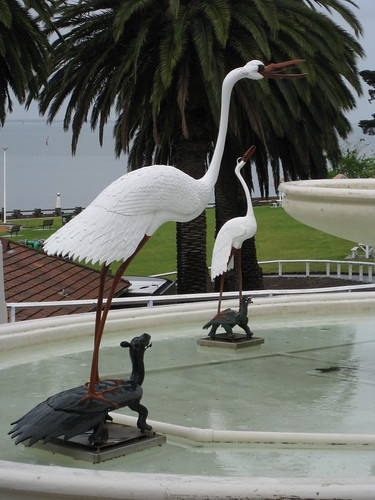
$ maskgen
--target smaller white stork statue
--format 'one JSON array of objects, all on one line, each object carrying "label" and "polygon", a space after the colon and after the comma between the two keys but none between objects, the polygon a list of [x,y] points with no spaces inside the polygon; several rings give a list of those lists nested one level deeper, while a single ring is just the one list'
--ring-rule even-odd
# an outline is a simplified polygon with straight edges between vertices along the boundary
[{"label": "smaller white stork statue", "polygon": [[217,315],[221,313],[221,305],[224,281],[226,272],[234,268],[234,258],[237,257],[237,264],[239,284],[239,310],[241,309],[242,301],[242,283],[241,260],[241,249],[244,241],[254,236],[257,229],[257,223],[255,218],[249,189],[241,173],[243,167],[256,150],[255,146],[251,146],[243,156],[237,160],[237,164],[235,168],[235,173],[243,188],[246,197],[247,207],[247,211],[246,215],[242,217],[238,217],[228,220],[220,229],[216,237],[213,250],[211,268],[211,276],[212,280],[221,275],[220,284],[220,292]]}]

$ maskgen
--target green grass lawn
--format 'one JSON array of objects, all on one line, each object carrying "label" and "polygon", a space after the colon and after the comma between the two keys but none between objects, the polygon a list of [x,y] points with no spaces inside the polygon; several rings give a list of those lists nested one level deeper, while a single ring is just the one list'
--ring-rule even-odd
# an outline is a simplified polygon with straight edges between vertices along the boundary
[{"label": "green grass lawn", "polygon": [[[287,259],[291,260],[296,259],[316,259],[343,260],[350,253],[350,249],[358,242],[353,242],[332,236],[298,222],[289,216],[284,210],[279,208],[273,209],[269,207],[255,207],[254,210],[258,225],[258,229],[256,235],[256,244],[258,261],[277,260]],[[298,271],[304,271],[304,264],[288,265],[288,269]],[[311,270],[325,270],[324,264],[315,264],[311,266]],[[265,272],[271,272],[271,268],[266,265]],[[276,270],[275,266],[272,271]]]},{"label": "green grass lawn", "polygon": [[[258,228],[256,235],[256,244],[258,261],[285,259],[323,259],[342,260],[350,253],[350,249],[358,242],[352,242],[331,236],[302,224],[293,219],[281,208],[276,209],[265,206],[254,208],[255,216],[257,220]],[[164,273],[176,270],[175,223],[166,223],[157,231],[130,265],[127,270],[127,275],[147,275]],[[41,229],[42,219],[26,219],[18,221],[12,220],[7,222],[11,224],[21,224],[22,228],[18,236],[11,239],[15,241],[45,239],[61,226],[61,218],[57,216],[54,220],[53,230]],[[207,255],[208,265],[210,265],[215,231],[215,213],[213,209],[207,209]],[[304,271],[304,264],[293,264],[293,271]],[[276,272],[277,267],[264,266],[264,272]],[[325,270],[324,265],[315,265],[311,270]],[[7,232],[1,232],[0,236],[4,236]]]},{"label": "green grass lawn", "polygon": [[[61,217],[49,217],[45,219],[41,218],[29,219],[21,219],[17,220],[13,219],[7,220],[7,226],[9,227],[13,225],[21,225],[22,227],[19,232],[18,236],[13,235],[11,239],[14,241],[18,241],[27,239],[32,240],[45,239],[55,231],[61,227],[62,223]],[[52,229],[42,229],[43,220],[47,220],[48,219],[54,219]],[[1,220],[0,222],[0,228],[1,226],[0,235],[2,237],[8,237],[9,233],[5,226],[1,225]]]}]

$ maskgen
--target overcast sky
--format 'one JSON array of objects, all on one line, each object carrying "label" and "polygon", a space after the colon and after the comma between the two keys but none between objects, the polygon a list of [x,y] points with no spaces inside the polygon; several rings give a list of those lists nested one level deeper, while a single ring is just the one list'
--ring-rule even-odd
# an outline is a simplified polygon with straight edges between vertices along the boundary
[{"label": "overcast sky", "polygon": [[[360,71],[366,69],[375,70],[375,0],[356,0],[359,9],[353,9],[363,26],[364,34],[360,41],[365,51],[366,57],[358,62],[358,67]],[[350,121],[354,124],[363,119],[370,119],[372,114],[375,113],[375,100],[371,105],[368,101],[368,91],[369,87],[363,81],[363,96],[357,99],[358,104],[356,109],[348,114]],[[8,116],[8,119],[34,119],[39,117],[36,104],[32,105],[28,112],[14,102],[14,112]],[[62,112],[58,118],[63,118]]]},{"label": "overcast sky", "polygon": [[[365,52],[365,58],[359,61],[358,64],[359,72],[366,69],[375,71],[375,0],[356,0],[359,9],[353,9],[362,25],[364,33],[362,38],[359,40]],[[375,100],[371,104],[367,101],[369,97],[368,92],[369,86],[363,82],[363,88],[364,92],[362,97],[357,100],[357,108],[348,115],[351,121],[355,123],[362,119],[370,119],[372,114],[375,113]]]}]

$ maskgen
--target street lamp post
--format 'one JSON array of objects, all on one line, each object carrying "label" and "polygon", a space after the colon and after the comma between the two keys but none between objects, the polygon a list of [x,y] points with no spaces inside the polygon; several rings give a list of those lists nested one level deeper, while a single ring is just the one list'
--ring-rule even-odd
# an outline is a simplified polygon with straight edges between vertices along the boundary
[{"label": "street lamp post", "polygon": [[4,209],[3,220],[4,224],[6,224],[6,152],[8,149],[8,147],[4,147],[2,148],[3,152],[3,156],[4,174],[4,190],[3,194],[4,200],[4,206],[3,211]]}]

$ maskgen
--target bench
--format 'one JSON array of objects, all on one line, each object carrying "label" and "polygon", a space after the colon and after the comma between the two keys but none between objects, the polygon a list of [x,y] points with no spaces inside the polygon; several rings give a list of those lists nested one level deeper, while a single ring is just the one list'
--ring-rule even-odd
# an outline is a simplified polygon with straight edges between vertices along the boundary
[{"label": "bench", "polygon": [[52,228],[54,220],[52,219],[48,219],[50,220],[43,220],[42,227],[43,231],[46,228]]},{"label": "bench", "polygon": [[12,237],[14,233],[17,237],[19,230],[20,232],[21,226],[22,225],[12,225],[9,229],[10,234]]},{"label": "bench", "polygon": [[273,201],[271,205],[271,208],[277,208],[282,207],[282,201],[280,200],[275,200],[277,201]]},{"label": "bench", "polygon": [[[353,258],[359,257],[361,256],[365,256],[365,258],[369,258],[372,256],[373,252],[373,248],[370,246],[359,243],[358,246],[351,248],[352,255],[350,256]],[[359,251],[360,253],[361,250],[364,254],[360,255]]]}]

